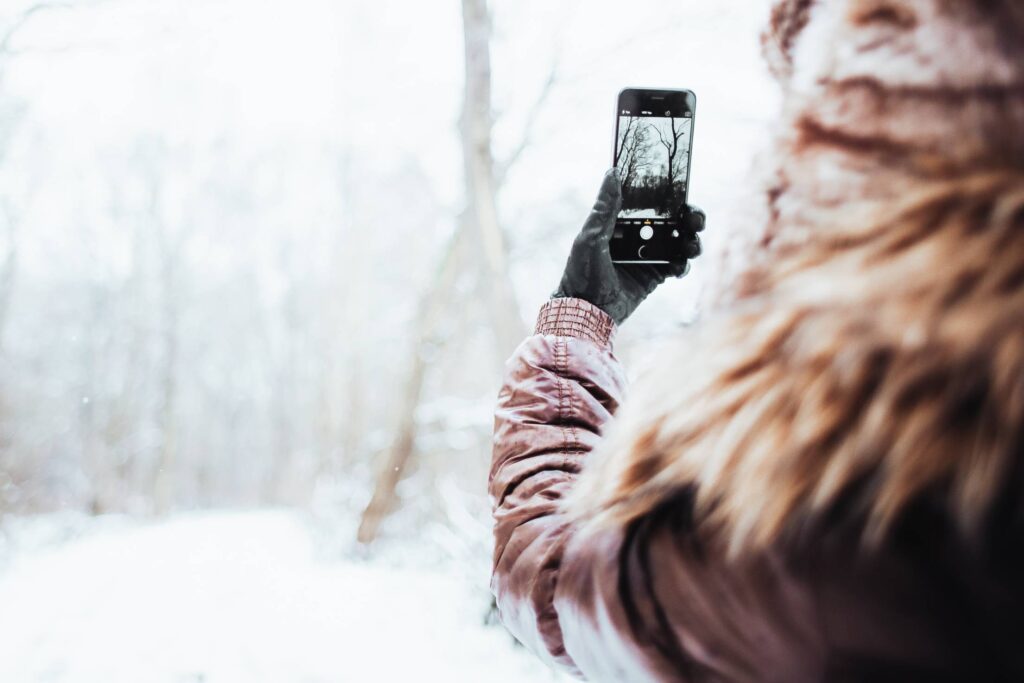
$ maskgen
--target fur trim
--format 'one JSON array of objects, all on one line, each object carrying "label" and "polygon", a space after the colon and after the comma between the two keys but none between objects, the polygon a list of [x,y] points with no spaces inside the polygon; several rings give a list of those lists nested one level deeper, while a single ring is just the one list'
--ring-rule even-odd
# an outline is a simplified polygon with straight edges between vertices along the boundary
[{"label": "fur trim", "polygon": [[706,299],[716,307],[731,303],[744,294],[743,280],[748,269],[764,267],[781,247],[802,243],[812,233],[828,230],[852,211],[883,213],[922,182],[952,177],[991,165],[1016,166],[1024,157],[1024,4],[1016,0],[785,0],[777,3],[763,41],[770,67],[780,76],[786,104],[776,134],[755,181],[764,188],[751,213],[766,219],[732,237]]},{"label": "fur trim", "polygon": [[723,307],[679,351],[622,410],[608,439],[588,464],[571,505],[577,515],[625,524],[686,491],[696,491],[698,519],[718,530],[733,552],[765,546],[790,527],[824,513],[854,494],[869,540],[881,540],[907,506],[925,496],[940,498],[962,528],[973,529],[984,520],[1024,445],[1024,15],[1014,0],[959,2],[952,0],[783,2],[795,9],[781,25],[798,28],[793,36],[776,39],[777,54],[790,55],[785,114],[767,198],[770,218],[743,255],[744,266],[723,297]]}]

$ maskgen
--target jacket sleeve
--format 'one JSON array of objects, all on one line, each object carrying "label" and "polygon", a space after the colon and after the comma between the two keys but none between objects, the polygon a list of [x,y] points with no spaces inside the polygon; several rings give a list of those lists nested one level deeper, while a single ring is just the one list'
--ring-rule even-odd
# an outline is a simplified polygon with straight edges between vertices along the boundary
[{"label": "jacket sleeve", "polygon": [[559,508],[562,500],[571,489],[587,455],[600,442],[602,431],[622,400],[626,384],[622,367],[612,353],[613,320],[598,308],[580,299],[553,299],[541,309],[535,334],[522,343],[508,362],[496,412],[489,490],[495,519],[495,542],[492,587],[503,623],[519,641],[538,654],[578,674],[571,657],[566,653],[553,599],[564,549],[572,532]]}]

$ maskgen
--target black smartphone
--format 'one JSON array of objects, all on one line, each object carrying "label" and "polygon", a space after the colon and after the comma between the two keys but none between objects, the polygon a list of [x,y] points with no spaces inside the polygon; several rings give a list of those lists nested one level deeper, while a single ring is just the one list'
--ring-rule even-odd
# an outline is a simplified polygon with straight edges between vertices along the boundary
[{"label": "black smartphone", "polygon": [[619,93],[616,111],[616,130],[613,163],[619,170],[622,186],[622,207],[618,215],[610,248],[612,261],[622,263],[685,263],[686,234],[681,225],[687,199],[696,97],[692,91],[627,88]]}]

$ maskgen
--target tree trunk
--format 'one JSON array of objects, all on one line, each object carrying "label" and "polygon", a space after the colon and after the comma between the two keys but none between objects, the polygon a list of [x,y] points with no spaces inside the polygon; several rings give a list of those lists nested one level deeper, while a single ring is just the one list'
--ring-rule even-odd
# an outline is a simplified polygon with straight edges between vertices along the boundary
[{"label": "tree trunk", "polygon": [[486,0],[463,0],[463,11],[465,46],[465,91],[462,113],[462,130],[464,169],[469,214],[479,231],[483,248],[490,304],[491,323],[499,353],[508,355],[524,337],[526,332],[519,310],[509,270],[504,235],[499,222],[497,207],[497,188],[492,150],[492,132],[493,118],[491,88],[491,62],[490,55],[491,19]]},{"label": "tree trunk", "polygon": [[168,513],[176,502],[178,467],[178,370],[180,347],[178,281],[180,235],[175,239],[171,236],[162,216],[161,193],[162,178],[155,174],[151,181],[149,201],[149,215],[152,221],[152,229],[158,250],[160,333],[163,354],[158,372],[159,380],[157,414],[156,418],[160,435],[153,485],[155,514]]},{"label": "tree trunk", "polygon": [[[377,482],[373,497],[363,514],[357,536],[359,543],[368,544],[375,539],[381,522],[394,506],[395,490],[414,451],[416,431],[415,413],[420,401],[429,356],[441,342],[435,338],[438,326],[450,309],[460,266],[464,263],[482,272],[495,344],[502,357],[508,355],[525,336],[526,330],[520,315],[508,267],[507,250],[497,211],[497,186],[491,140],[493,117],[491,95],[491,70],[490,51],[491,23],[487,0],[463,0],[465,55],[465,83],[461,122],[467,207],[431,291],[425,300],[417,326],[412,362],[400,405],[396,434]],[[483,254],[482,262],[465,258],[466,243],[473,229],[477,229]]]},{"label": "tree trunk", "polygon": [[[160,371],[160,382],[158,412],[160,440],[154,485],[154,501],[156,514],[166,514],[175,503],[175,485],[177,462],[177,392],[178,336],[177,303],[175,299],[173,267],[165,261],[162,265],[162,298],[161,305],[163,356]],[[164,254],[165,260],[171,256]]]},{"label": "tree trunk", "polygon": [[437,332],[453,296],[468,237],[468,222],[462,221],[447,249],[431,289],[425,296],[419,309],[410,367],[400,402],[395,437],[379,474],[372,498],[362,515],[357,535],[357,542],[368,545],[375,540],[381,523],[393,507],[396,487],[404,472],[414,449],[416,429],[415,414],[420,401],[428,361],[440,343]]}]

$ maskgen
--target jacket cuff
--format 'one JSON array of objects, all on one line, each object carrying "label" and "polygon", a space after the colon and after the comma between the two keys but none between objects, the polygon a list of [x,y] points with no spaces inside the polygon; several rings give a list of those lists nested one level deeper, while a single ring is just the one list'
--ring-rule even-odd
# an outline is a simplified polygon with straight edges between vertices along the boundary
[{"label": "jacket cuff", "polygon": [[535,329],[535,334],[577,338],[592,341],[601,345],[610,345],[617,327],[612,318],[596,306],[584,300],[576,298],[554,298],[543,305],[539,312]]}]

